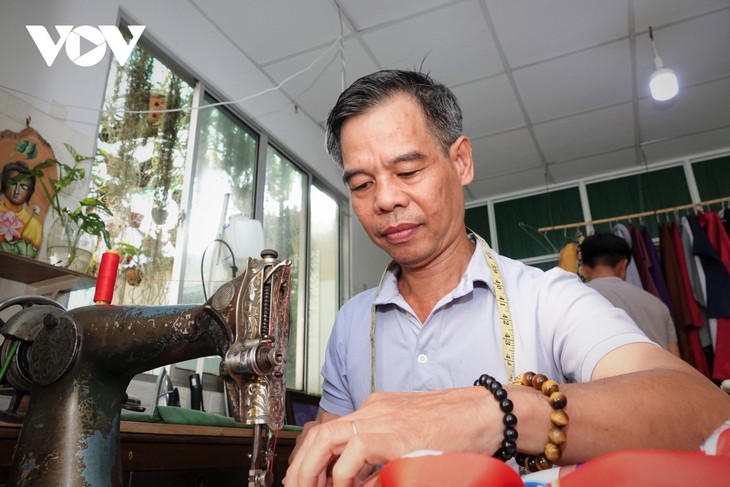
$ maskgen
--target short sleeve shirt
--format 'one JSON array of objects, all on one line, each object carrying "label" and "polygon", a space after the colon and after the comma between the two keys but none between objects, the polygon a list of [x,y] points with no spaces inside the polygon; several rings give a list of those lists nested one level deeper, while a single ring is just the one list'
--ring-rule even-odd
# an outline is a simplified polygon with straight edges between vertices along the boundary
[{"label": "short sleeve shirt", "polygon": [[[328,344],[322,372],[324,380],[321,407],[328,412],[343,415],[357,410],[371,392],[371,320],[373,304],[376,311],[375,344],[375,384],[378,391],[424,391],[470,386],[481,374],[488,373],[504,383],[508,380],[504,362],[500,326],[490,270],[478,244],[466,270],[454,289],[440,300],[422,324],[398,290],[397,281],[399,269],[396,265],[386,271],[379,290],[370,289],[352,297],[338,312]],[[530,370],[544,374],[560,383],[589,381],[595,366],[607,353],[629,343],[650,342],[623,310],[618,309],[592,289],[582,283],[576,275],[556,267],[547,272],[495,254],[511,311],[515,334],[515,373]]]}]

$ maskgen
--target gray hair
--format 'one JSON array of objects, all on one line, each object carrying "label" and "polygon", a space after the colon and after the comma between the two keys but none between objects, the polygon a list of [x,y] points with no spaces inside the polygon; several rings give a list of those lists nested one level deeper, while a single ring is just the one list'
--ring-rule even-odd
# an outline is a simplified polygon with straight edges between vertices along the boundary
[{"label": "gray hair", "polygon": [[327,119],[326,146],[328,153],[339,165],[343,166],[342,150],[340,137],[343,124],[350,117],[364,113],[399,93],[404,93],[413,97],[425,114],[428,129],[447,155],[450,147],[462,134],[462,113],[455,95],[444,85],[435,81],[427,74],[413,71],[393,70],[382,70],[358,79],[341,94]]}]

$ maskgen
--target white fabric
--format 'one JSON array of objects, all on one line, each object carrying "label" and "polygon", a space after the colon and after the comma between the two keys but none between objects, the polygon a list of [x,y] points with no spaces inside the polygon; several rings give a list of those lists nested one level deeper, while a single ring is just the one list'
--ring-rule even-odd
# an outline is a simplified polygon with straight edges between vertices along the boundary
[{"label": "white fabric", "polygon": [[[503,382],[507,381],[503,357],[500,328],[490,272],[483,254],[477,246],[465,274],[454,290],[440,301],[422,325],[397,289],[397,267],[386,274],[377,301],[376,356],[376,389],[383,391],[422,391],[469,386],[482,374],[487,373]],[[515,327],[515,369],[517,373],[530,370],[542,373],[559,382],[590,380],[594,367],[605,354],[627,343],[650,342],[623,310],[616,308],[595,291],[584,285],[576,275],[557,268],[545,272],[502,256],[497,257]],[[370,394],[371,358],[370,336],[371,312],[375,289],[370,289],[355,296],[343,306],[337,316],[328,345],[323,370],[324,381],[321,407],[328,412],[343,415],[356,410]]]}]

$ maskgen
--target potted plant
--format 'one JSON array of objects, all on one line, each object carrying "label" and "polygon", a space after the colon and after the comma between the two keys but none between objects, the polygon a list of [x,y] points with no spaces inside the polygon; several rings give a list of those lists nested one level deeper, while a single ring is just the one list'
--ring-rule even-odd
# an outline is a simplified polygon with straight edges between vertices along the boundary
[{"label": "potted plant", "polygon": [[[85,180],[86,171],[80,164],[87,161],[94,161],[99,157],[104,157],[104,153],[98,150],[96,157],[80,155],[70,144],[64,144],[73,159],[73,165],[66,164],[54,158],[50,158],[36,165],[31,171],[40,183],[48,199],[55,217],[47,238],[47,253],[51,264],[82,272],[87,271],[99,239],[102,238],[107,248],[111,248],[110,237],[99,211],[111,216],[111,212],[98,196],[93,195],[80,199],[74,209],[62,205],[60,197],[63,191],[76,182]],[[45,178],[43,169],[51,165],[56,165],[58,169],[59,179]]]},{"label": "potted plant", "polygon": [[124,242],[119,242],[118,247],[120,252],[121,262],[121,267],[123,271],[126,282],[131,286],[138,286],[142,281],[142,264],[143,254],[141,249],[131,244]]}]

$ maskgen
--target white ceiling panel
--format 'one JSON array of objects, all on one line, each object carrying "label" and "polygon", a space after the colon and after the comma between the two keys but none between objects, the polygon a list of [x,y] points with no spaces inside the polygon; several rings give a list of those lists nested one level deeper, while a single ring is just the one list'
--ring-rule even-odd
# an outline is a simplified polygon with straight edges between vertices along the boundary
[{"label": "white ceiling panel", "polygon": [[714,129],[730,125],[730,77],[714,82],[682,90],[670,105],[663,106],[650,99],[641,100],[639,107],[639,116],[642,135],[642,142],[651,142]]},{"label": "white ceiling panel", "polygon": [[648,163],[650,164],[698,154],[711,153],[728,150],[728,140],[730,140],[730,125],[722,128],[696,134],[683,136],[654,143],[643,146],[643,151]]},{"label": "white ceiling panel", "polygon": [[[308,0],[304,2],[289,2],[267,1],[251,3],[238,0],[190,0],[213,21],[258,64],[262,64],[313,48],[328,44],[340,36],[340,22],[338,13],[330,0]],[[351,33],[345,29],[345,35]]]},{"label": "white ceiling panel", "polygon": [[617,147],[632,147],[635,137],[633,114],[633,106],[630,102],[619,105],[549,122],[535,125],[534,130],[539,144],[547,161],[557,163],[604,152],[609,151]]},{"label": "white ceiling panel", "polygon": [[512,131],[484,137],[472,140],[474,152],[475,179],[483,179],[494,175],[508,173],[541,166],[540,158],[528,130],[524,128]]},{"label": "white ceiling panel", "polygon": [[634,12],[635,30],[638,32],[646,31],[649,26],[659,27],[667,24],[674,23],[721,9],[730,7],[728,0],[633,0]]},{"label": "white ceiling panel", "polygon": [[351,20],[355,28],[359,30],[366,30],[374,26],[391,22],[407,17],[411,17],[422,12],[437,8],[453,2],[453,0],[429,0],[407,1],[379,0],[338,0],[338,3]]},{"label": "white ceiling panel", "polygon": [[409,20],[406,24],[398,22],[363,33],[362,37],[383,68],[414,69],[421,67],[443,83],[452,84],[462,83],[502,72],[503,68],[496,49],[481,12],[476,2],[460,2],[445,10],[436,10]]},{"label": "white ceiling panel", "polygon": [[550,164],[549,169],[556,183],[568,182],[592,176],[596,174],[596,168],[601,168],[602,171],[606,173],[629,169],[637,165],[635,150],[630,148],[578,159],[563,163],[557,164]]},{"label": "white ceiling panel", "polygon": [[505,131],[525,126],[525,121],[513,89],[506,74],[493,77],[458,86],[452,89],[462,105],[463,123],[463,129],[465,134],[473,138]]},{"label": "white ceiling panel", "polygon": [[545,176],[542,168],[530,169],[474,181],[467,187],[467,193],[475,197],[469,198],[467,202],[477,201],[481,201],[487,198],[527,190],[545,188]]},{"label": "white ceiling panel", "polygon": [[534,123],[574,114],[601,107],[632,100],[631,68],[629,42],[624,40],[600,46],[590,50],[559,58],[552,61],[527,67],[514,72],[515,80],[530,119]]},{"label": "white ceiling panel", "polygon": [[495,25],[495,29],[511,67],[516,68],[623,38],[628,35],[628,11],[626,2],[598,0],[554,0],[545,2],[530,0],[514,0],[512,1],[487,1],[487,7]]},{"label": "white ceiling panel", "polygon": [[323,123],[342,90],[344,74],[344,86],[349,85],[358,78],[378,69],[357,40],[353,39],[344,42],[344,66],[343,62],[343,54],[337,45],[313,51],[283,60],[265,67],[266,71],[277,83],[281,83],[288,78],[304,69],[308,70],[285,82],[283,89],[292,98],[296,100],[298,106],[303,109],[318,123]]}]

